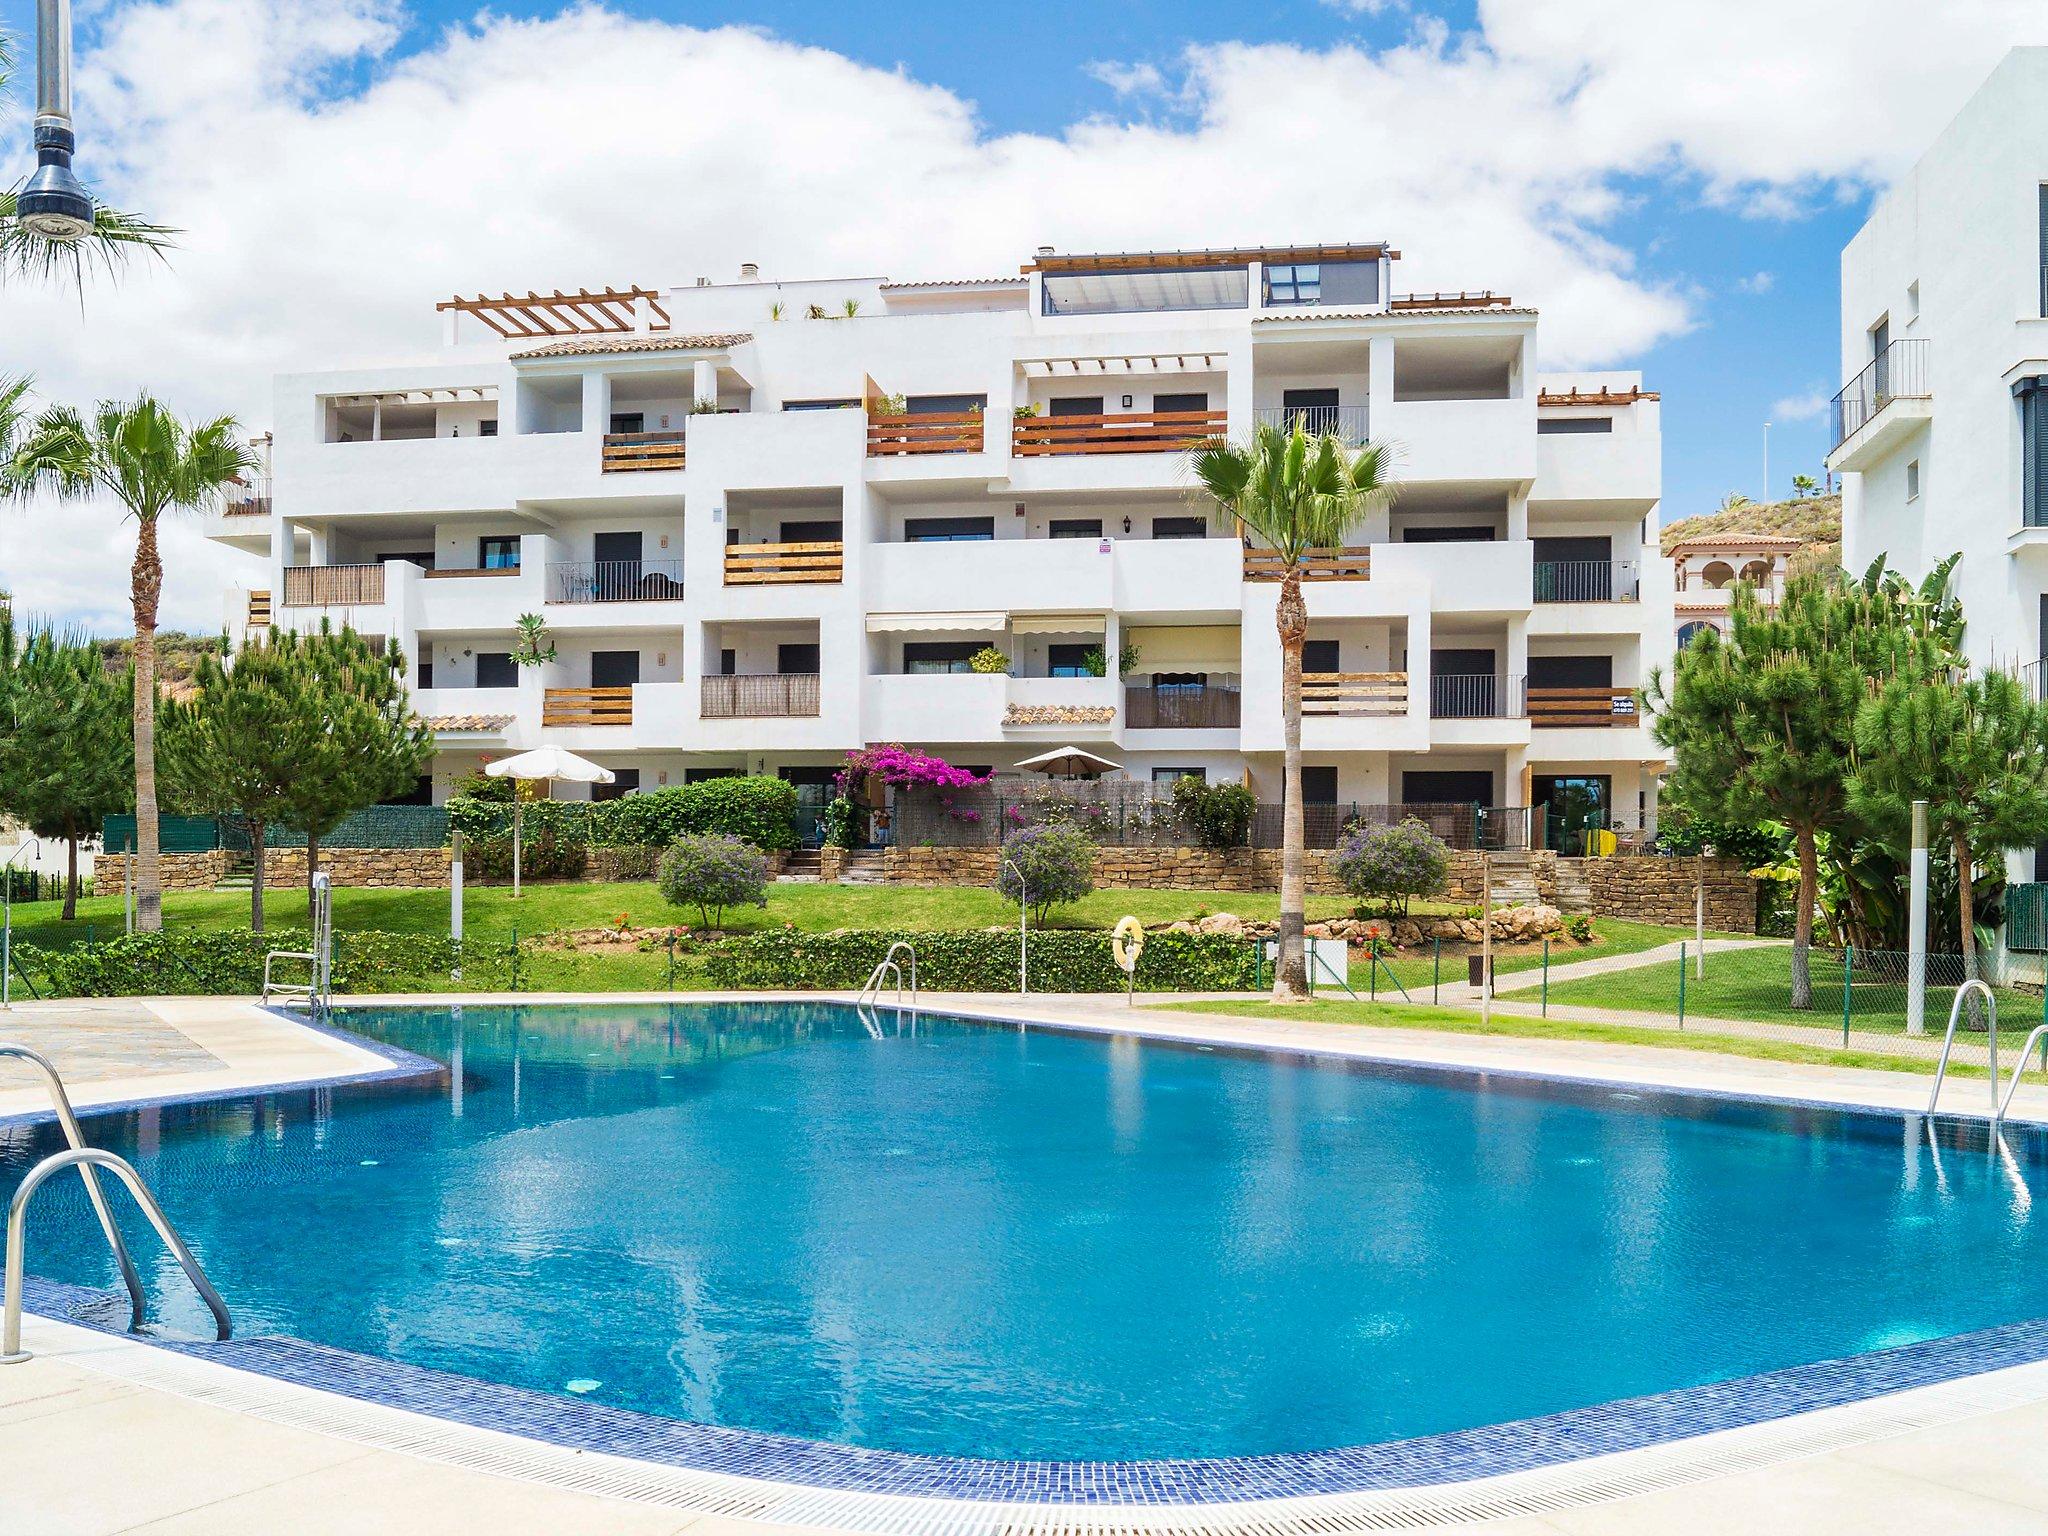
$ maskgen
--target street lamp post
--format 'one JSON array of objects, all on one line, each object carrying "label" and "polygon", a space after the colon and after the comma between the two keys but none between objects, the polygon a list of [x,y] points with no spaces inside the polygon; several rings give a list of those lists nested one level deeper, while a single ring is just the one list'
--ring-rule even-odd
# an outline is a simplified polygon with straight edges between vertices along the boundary
[{"label": "street lamp post", "polygon": [[71,167],[76,144],[71,108],[71,27],[70,0],[38,0],[37,69],[37,108],[34,123],[34,143],[39,164],[16,198],[16,216],[24,226],[46,239],[73,242],[90,233],[94,224],[94,203]]}]

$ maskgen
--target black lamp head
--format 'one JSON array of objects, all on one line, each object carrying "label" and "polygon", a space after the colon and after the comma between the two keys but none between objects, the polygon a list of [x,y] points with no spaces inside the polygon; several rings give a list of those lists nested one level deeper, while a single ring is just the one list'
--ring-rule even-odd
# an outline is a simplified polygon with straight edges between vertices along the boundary
[{"label": "black lamp head", "polygon": [[16,197],[16,216],[25,227],[44,238],[69,242],[89,234],[94,224],[94,202],[70,167],[76,139],[68,125],[45,120],[38,122],[34,133],[39,165]]}]

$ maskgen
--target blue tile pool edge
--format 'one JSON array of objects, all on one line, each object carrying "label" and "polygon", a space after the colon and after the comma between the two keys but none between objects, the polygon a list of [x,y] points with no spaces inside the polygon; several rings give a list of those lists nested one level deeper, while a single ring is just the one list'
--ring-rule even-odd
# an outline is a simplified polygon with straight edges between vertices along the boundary
[{"label": "blue tile pool edge", "polygon": [[[576,1451],[610,1455],[674,1468],[849,1493],[989,1502],[1115,1506],[1206,1505],[1432,1487],[1531,1471],[1761,1423],[2048,1359],[2048,1318],[1495,1425],[1342,1449],[1239,1457],[1109,1461],[976,1460],[855,1447],[665,1418],[488,1382],[279,1336],[211,1342],[138,1335],[141,1343],[294,1385]],[[28,1277],[24,1304],[35,1314],[123,1338],[123,1308],[113,1293]]]},{"label": "blue tile pool edge", "polygon": [[[2048,1317],[1498,1424],[1355,1447],[1240,1457],[1122,1461],[978,1460],[858,1447],[674,1419],[507,1386],[277,1335],[214,1342],[139,1335],[145,1344],[299,1386],[573,1450],[611,1455],[668,1467],[840,1492],[988,1502],[1114,1506],[1205,1505],[1432,1487],[1536,1470],[1758,1424],[2048,1359]],[[1158,1043],[1485,1077],[1521,1078],[1661,1096],[1708,1097],[1897,1118],[1928,1118],[1913,1111],[1652,1085],[1627,1088],[1615,1080],[1344,1053],[1306,1044],[1241,1044],[1146,1029],[931,1008],[950,1018],[1094,1035],[1135,1034]],[[91,1106],[86,1114],[447,1074],[445,1065],[365,1037],[274,1009],[294,1022],[361,1046],[394,1063],[389,1069],[342,1077]],[[37,1315],[125,1338],[124,1309],[113,1294],[28,1276],[23,1303]]]}]

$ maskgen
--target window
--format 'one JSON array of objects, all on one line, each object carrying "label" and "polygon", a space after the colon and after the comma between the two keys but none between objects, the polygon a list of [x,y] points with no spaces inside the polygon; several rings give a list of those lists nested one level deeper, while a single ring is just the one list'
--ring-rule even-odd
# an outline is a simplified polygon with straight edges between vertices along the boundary
[{"label": "window", "polygon": [[719,652],[719,675],[726,676],[732,676],[736,674],[736,650],[732,648],[722,648]]},{"label": "window", "polygon": [[494,418],[486,418],[479,421],[479,435],[485,437],[494,437],[498,435],[498,420]]},{"label": "window", "polygon": [[1401,530],[1401,541],[1407,543],[1483,542],[1496,541],[1497,535],[1494,527],[1475,525],[1457,525],[1453,526],[1411,526]]},{"label": "window", "polygon": [[940,542],[988,541],[994,539],[992,516],[952,516],[948,517],[909,517],[904,521],[904,539],[909,543]]},{"label": "window", "polygon": [[1604,416],[1580,416],[1576,417],[1539,417],[1537,423],[1537,435],[1567,435],[1610,434],[1613,429],[1613,418]]},{"label": "window", "polygon": [[1338,798],[1337,768],[1333,765],[1304,765],[1300,768],[1303,804],[1335,805]]},{"label": "window", "polygon": [[1209,408],[1209,398],[1207,392],[1187,392],[1183,393],[1156,393],[1153,398],[1153,409],[1155,413],[1194,413],[1207,412]]},{"label": "window", "polygon": [[842,539],[843,522],[836,519],[791,519],[780,522],[780,541],[786,543],[838,542]]},{"label": "window", "polygon": [[1298,421],[1307,433],[1325,433],[1338,430],[1340,420],[1339,391],[1333,387],[1284,389],[1282,399],[1283,424],[1290,429]]},{"label": "window", "polygon": [[492,536],[479,539],[478,568],[489,570],[518,570],[521,564],[521,540],[519,536]]},{"label": "window", "polygon": [[1154,691],[1179,692],[1197,691],[1207,686],[1208,674],[1203,672],[1183,673],[1154,673],[1151,680]]},{"label": "window", "polygon": [[423,570],[435,570],[435,557],[431,550],[423,551],[380,551],[374,558],[377,563],[392,562],[410,563]]},{"label": "window", "polygon": [[415,674],[415,687],[422,689],[430,689],[434,687],[433,676],[434,665],[430,654],[422,657],[417,666]]},{"label": "window", "polygon": [[493,653],[479,652],[475,654],[476,686],[481,689],[492,688],[513,688],[517,686],[517,670],[509,653]]},{"label": "window", "polygon": [[905,408],[907,414],[962,414],[973,410],[986,408],[987,398],[985,394],[946,394],[942,395],[914,395],[906,397]]},{"label": "window", "polygon": [[857,399],[819,398],[821,399],[785,400],[781,409],[786,412],[799,412],[857,408],[860,403]]},{"label": "window", "polygon": [[1341,671],[1340,658],[1340,642],[1334,639],[1311,640],[1305,642],[1303,647],[1302,668],[1305,673],[1335,673]]},{"label": "window", "polygon": [[965,674],[972,671],[968,660],[983,647],[983,641],[904,642],[903,650],[903,672],[907,675]]},{"label": "window", "polygon": [[1206,518],[1199,516],[1154,516],[1151,521],[1151,537],[1155,540],[1190,539],[1205,539],[1208,534],[1208,526]]},{"label": "window", "polygon": [[1715,625],[1707,621],[1690,621],[1680,626],[1676,635],[1678,647],[1682,649],[1703,633],[1718,633]]},{"label": "window", "polygon": [[1076,643],[1056,643],[1048,645],[1048,675],[1052,677],[1078,678],[1096,676],[1089,663],[1089,654],[1097,649],[1095,645]]},{"label": "window", "polygon": [[613,769],[614,778],[611,783],[592,783],[590,797],[593,802],[618,800],[630,793],[637,792],[640,786],[640,770],[636,768],[621,768]]},{"label": "window", "polygon": [[593,651],[590,660],[590,687],[595,688],[625,688],[640,682],[640,653],[636,651]]},{"label": "window", "polygon": [[1099,539],[1104,531],[1101,518],[1067,518],[1052,520],[1049,526],[1049,537],[1056,539]]},{"label": "window", "polygon": [[1920,312],[1920,282],[1916,279],[1908,283],[1906,294],[1906,302],[1907,322],[1909,326],[1918,319]]},{"label": "window", "polygon": [[820,670],[820,647],[817,642],[804,643],[786,643],[778,645],[778,673],[782,675],[816,675]]},{"label": "window", "polygon": [[1048,403],[1048,414],[1053,417],[1068,416],[1099,416],[1104,414],[1104,396],[1088,397],[1060,397],[1051,399]]},{"label": "window", "polygon": [[2024,527],[2048,527],[2048,376],[2036,376],[2018,381],[2012,388],[2020,403],[2023,447],[2022,507]]},{"label": "window", "polygon": [[1265,302],[1269,305],[1311,305],[1321,302],[1321,269],[1318,263],[1283,263],[1265,266]]},{"label": "window", "polygon": [[1172,784],[1184,779],[1191,779],[1199,783],[1206,783],[1206,768],[1191,766],[1155,767],[1152,771],[1152,782],[1163,784]]},{"label": "window", "polygon": [[684,783],[689,784],[697,784],[725,778],[735,778],[744,776],[744,770],[739,768],[721,767],[693,767],[685,769]]},{"label": "window", "polygon": [[619,412],[610,414],[608,431],[613,434],[637,434],[645,431],[645,415],[640,412]]},{"label": "window", "polygon": [[1920,463],[1917,459],[1908,462],[1905,467],[1905,485],[1907,502],[1911,502],[1919,499],[1921,482]]}]

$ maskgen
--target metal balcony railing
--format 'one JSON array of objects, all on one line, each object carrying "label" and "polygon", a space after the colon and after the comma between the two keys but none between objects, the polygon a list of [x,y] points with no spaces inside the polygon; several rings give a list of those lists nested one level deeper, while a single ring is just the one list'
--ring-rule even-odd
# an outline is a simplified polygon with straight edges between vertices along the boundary
[{"label": "metal balcony railing", "polygon": [[1431,676],[1431,718],[1436,719],[1519,719],[1523,713],[1523,680],[1520,676],[1437,674]]},{"label": "metal balcony railing", "polygon": [[1535,562],[1533,569],[1533,594],[1535,602],[1634,602],[1640,597],[1640,578],[1638,561],[1569,561]]},{"label": "metal balcony railing", "polygon": [[1272,425],[1290,433],[1298,421],[1309,434],[1334,434],[1349,446],[1360,446],[1369,440],[1367,408],[1360,406],[1299,406],[1259,408],[1255,413],[1255,420],[1262,425]]},{"label": "metal balcony railing", "polygon": [[1128,729],[1237,729],[1241,723],[1241,693],[1236,685],[1168,685],[1156,687],[1127,687],[1125,693],[1125,723]]},{"label": "metal balcony railing", "polygon": [[564,604],[640,601],[675,601],[684,597],[683,561],[675,559],[651,560],[636,559],[549,563],[546,602]]},{"label": "metal balcony railing", "polygon": [[1931,398],[1928,364],[1928,338],[1906,338],[1895,339],[1832,399],[1832,430],[1830,452],[1856,433],[1896,398]]},{"label": "metal balcony railing", "polygon": [[708,675],[701,679],[701,718],[815,717],[820,713],[820,679],[818,673],[756,675]]}]

